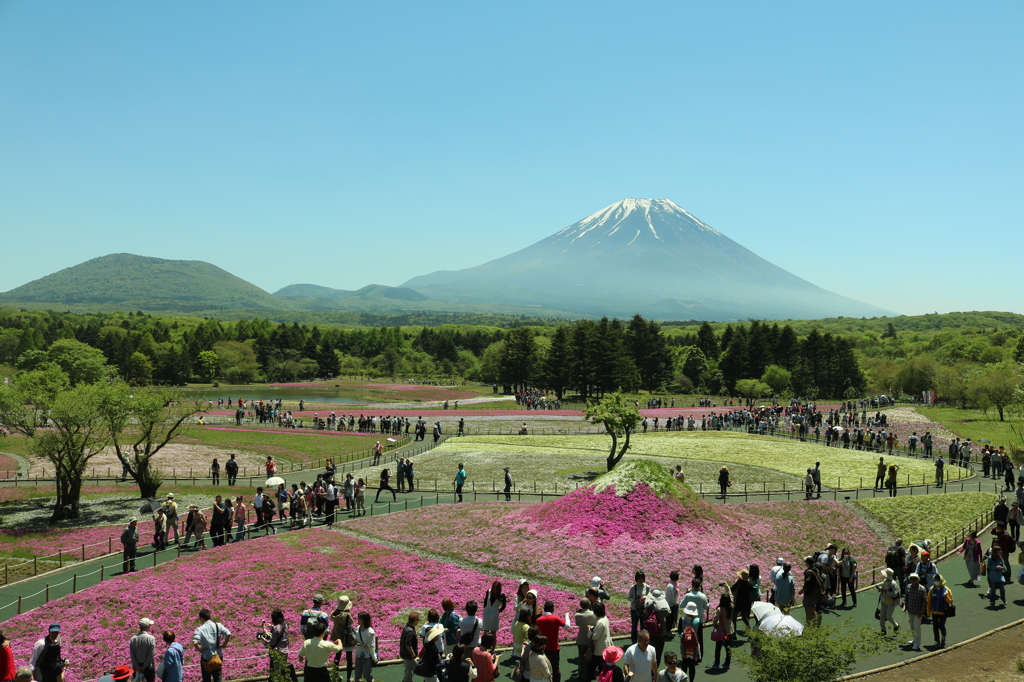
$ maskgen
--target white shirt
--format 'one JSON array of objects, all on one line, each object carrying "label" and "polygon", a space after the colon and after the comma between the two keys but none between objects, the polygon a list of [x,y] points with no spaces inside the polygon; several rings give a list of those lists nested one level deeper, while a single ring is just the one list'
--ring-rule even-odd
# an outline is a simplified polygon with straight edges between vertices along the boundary
[{"label": "white shirt", "polygon": [[470,650],[471,649],[480,645],[480,641],[482,624],[482,620],[476,616],[465,616],[460,621],[460,637],[468,634],[473,633],[473,639],[469,646]]},{"label": "white shirt", "polygon": [[639,644],[634,644],[628,648],[622,660],[624,665],[628,665],[630,671],[634,675],[630,678],[626,678],[633,682],[652,682],[653,671],[653,667],[656,661],[656,654],[653,645],[648,644],[646,651],[642,651]]},{"label": "white shirt", "polygon": [[678,606],[678,594],[676,584],[670,581],[665,590],[665,598],[670,607]]}]

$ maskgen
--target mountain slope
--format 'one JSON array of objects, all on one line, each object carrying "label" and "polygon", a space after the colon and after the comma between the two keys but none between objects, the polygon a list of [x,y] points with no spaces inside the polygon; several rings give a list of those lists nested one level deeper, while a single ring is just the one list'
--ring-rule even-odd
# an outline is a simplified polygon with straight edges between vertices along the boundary
[{"label": "mountain slope", "polygon": [[47,306],[64,309],[173,311],[189,313],[224,310],[276,311],[296,311],[297,307],[214,265],[201,261],[169,260],[119,253],[96,258],[25,284],[0,295],[0,304],[34,307]]},{"label": "mountain slope", "polygon": [[630,315],[635,312],[664,319],[812,318],[830,316],[867,316],[887,314],[886,310],[834,294],[797,277],[754,254],[668,200],[626,199],[603,209],[545,239],[519,251],[476,267],[455,271],[441,271],[407,280],[402,286],[414,289],[434,299],[471,303],[480,302],[561,309],[581,314]]}]

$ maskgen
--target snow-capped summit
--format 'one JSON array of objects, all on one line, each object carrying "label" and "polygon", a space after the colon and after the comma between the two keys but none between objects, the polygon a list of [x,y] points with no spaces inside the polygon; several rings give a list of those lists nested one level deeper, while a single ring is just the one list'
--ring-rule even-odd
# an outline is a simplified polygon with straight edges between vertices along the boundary
[{"label": "snow-capped summit", "polygon": [[661,319],[815,318],[840,315],[853,316],[886,314],[885,310],[828,292],[773,265],[700,220],[670,200],[627,198],[604,208],[527,248],[478,266],[460,270],[444,270],[411,279],[401,286],[418,291],[433,299],[564,311],[573,314],[628,316],[636,312]]},{"label": "snow-capped summit", "polygon": [[655,239],[664,243],[675,239],[685,239],[687,233],[694,230],[721,236],[717,231],[699,220],[670,200],[627,198],[598,211],[554,235],[553,240],[567,240],[566,247],[574,245],[579,241],[593,248],[606,238],[616,237],[617,241],[627,246],[648,238]]}]

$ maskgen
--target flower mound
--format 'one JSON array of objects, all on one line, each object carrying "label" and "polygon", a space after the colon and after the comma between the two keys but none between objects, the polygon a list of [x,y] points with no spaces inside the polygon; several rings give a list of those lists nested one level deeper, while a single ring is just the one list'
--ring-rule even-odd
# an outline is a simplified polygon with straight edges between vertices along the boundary
[{"label": "flower mound", "polygon": [[[850,549],[865,567],[881,560],[886,546],[855,513],[839,502],[770,502],[717,506],[700,499],[672,480],[662,497],[645,481],[636,482],[624,497],[616,493],[617,484],[600,489],[601,478],[598,485],[580,489],[551,502],[535,504],[479,503],[431,508],[348,522],[355,531],[496,568],[521,572],[548,581],[577,586],[585,585],[595,573],[604,578],[613,594],[627,592],[635,570],[644,569],[653,582],[662,583],[673,569],[685,574],[694,563],[703,565],[708,585],[734,580],[736,571],[756,562],[767,570],[779,555],[795,563],[812,551],[832,542]],[[458,529],[457,536],[466,542],[452,542],[453,529]]]}]

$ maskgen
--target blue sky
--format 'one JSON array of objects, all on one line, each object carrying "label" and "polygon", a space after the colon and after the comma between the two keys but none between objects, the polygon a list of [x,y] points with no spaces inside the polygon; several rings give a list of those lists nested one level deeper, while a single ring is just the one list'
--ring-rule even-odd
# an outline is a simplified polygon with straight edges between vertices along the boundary
[{"label": "blue sky", "polygon": [[0,1],[0,292],[98,255],[119,252],[214,263],[270,291],[300,281],[347,289],[374,283],[394,285],[435,270],[469,267],[527,246],[624,197],[667,198],[775,264],[833,291],[903,313],[1024,309],[1016,274],[1024,242],[1024,3],[1004,0],[982,3],[547,2],[201,3],[44,2]]}]

